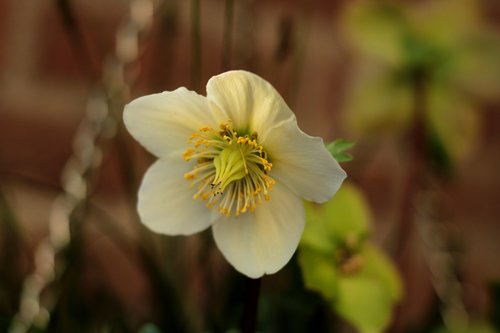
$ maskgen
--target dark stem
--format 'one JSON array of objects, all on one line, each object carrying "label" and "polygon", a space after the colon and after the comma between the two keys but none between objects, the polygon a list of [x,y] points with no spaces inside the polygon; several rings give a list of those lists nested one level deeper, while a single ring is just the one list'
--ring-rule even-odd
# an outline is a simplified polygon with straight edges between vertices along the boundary
[{"label": "dark stem", "polygon": [[199,92],[200,87],[201,75],[201,38],[200,15],[200,0],[191,0],[191,16],[192,51],[192,64],[191,81],[192,87],[195,91]]},{"label": "dark stem", "polygon": [[406,183],[401,198],[401,206],[396,228],[396,235],[394,247],[394,253],[400,256],[402,255],[410,238],[411,233],[413,229],[415,210],[415,197],[421,187],[425,173],[426,165],[426,127],[425,120],[427,112],[427,93],[425,71],[415,71],[413,82],[414,116],[413,125],[410,132],[409,152]]},{"label": "dark stem", "polygon": [[258,300],[259,302],[260,289],[262,278],[255,279],[247,278],[247,288],[245,298],[245,302],[242,325],[241,333],[254,333],[256,329],[257,320]]},{"label": "dark stem", "polygon": [[77,60],[80,65],[79,69],[83,71],[87,78],[94,79],[97,77],[96,72],[97,67],[93,61],[93,58],[89,47],[85,39],[80,26],[76,18],[73,7],[69,0],[58,0],[56,1],[59,13],[65,28],[65,30],[69,37],[69,40],[72,45],[72,49]]},{"label": "dark stem", "polygon": [[225,71],[229,70],[231,68],[232,36],[233,25],[234,11],[234,0],[226,0],[225,5],[224,29],[223,42],[222,66],[222,70]]},{"label": "dark stem", "polygon": [[[423,70],[416,70],[414,74],[412,87],[413,91],[413,125],[409,133],[410,142],[408,148],[409,154],[407,164],[407,177],[401,197],[401,203],[399,215],[395,225],[392,252],[404,280],[409,280],[408,269],[411,264],[411,259],[408,254],[409,245],[411,240],[411,235],[414,229],[416,210],[415,203],[418,194],[422,189],[427,163],[426,136],[427,130],[426,126],[427,108],[427,80],[425,71]],[[393,323],[388,331],[393,332],[399,331],[399,322],[401,318],[400,314],[402,305],[400,304],[396,309]]]}]

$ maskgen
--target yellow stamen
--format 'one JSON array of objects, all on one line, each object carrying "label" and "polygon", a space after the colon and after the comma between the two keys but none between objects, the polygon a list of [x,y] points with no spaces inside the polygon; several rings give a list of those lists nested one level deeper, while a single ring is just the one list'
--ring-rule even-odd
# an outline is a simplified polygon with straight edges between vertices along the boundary
[{"label": "yellow stamen", "polygon": [[276,181],[269,176],[272,166],[263,147],[258,144],[256,132],[251,135],[239,135],[229,123],[222,123],[217,131],[208,127],[204,127],[190,136],[188,142],[191,146],[185,150],[183,157],[187,161],[194,160],[198,162],[189,173],[184,174],[184,178],[191,182],[191,188],[198,184],[194,198],[207,201],[206,206],[211,209],[215,208],[221,214],[227,216],[238,216],[249,211],[254,211],[259,204],[270,199],[270,192]]}]

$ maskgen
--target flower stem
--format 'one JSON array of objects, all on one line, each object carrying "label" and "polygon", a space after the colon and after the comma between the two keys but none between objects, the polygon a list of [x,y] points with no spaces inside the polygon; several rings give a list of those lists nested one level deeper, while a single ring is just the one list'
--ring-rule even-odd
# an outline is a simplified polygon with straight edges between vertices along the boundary
[{"label": "flower stem", "polygon": [[200,8],[200,0],[191,0],[191,16],[192,51],[192,64],[191,81],[192,87],[195,91],[199,92],[201,79],[201,41]]},{"label": "flower stem", "polygon": [[232,35],[234,16],[234,0],[226,0],[225,4],[224,25],[223,46],[222,63],[222,67],[223,71],[228,71],[231,67],[232,43]]},{"label": "flower stem", "polygon": [[261,282],[262,278],[255,279],[247,278],[247,288],[245,298],[245,303],[242,324],[241,333],[254,333],[256,329],[257,319],[257,313]]},{"label": "flower stem", "polygon": [[427,80],[425,70],[419,70],[414,74],[413,85],[414,112],[413,126],[410,132],[410,141],[408,163],[408,170],[406,184],[402,194],[401,204],[401,208],[398,220],[398,233],[395,246],[395,253],[402,257],[407,247],[413,229],[415,210],[415,196],[421,189],[425,174],[427,162],[426,137],[427,127],[426,129],[425,119],[427,115]]},{"label": "flower stem", "polygon": [[[425,122],[427,115],[428,102],[427,79],[425,70],[421,69],[414,72],[413,83],[413,125],[409,133],[409,137],[410,141],[408,147],[409,152],[406,182],[401,197],[401,203],[400,210],[394,232],[394,241],[392,245],[392,252],[395,256],[395,260],[405,281],[409,281],[409,270],[411,263],[408,258],[411,254],[409,252],[412,233],[415,231],[415,217],[416,213],[415,206],[416,197],[421,190],[424,184],[428,161],[426,146],[426,135],[428,129]],[[402,306],[401,303],[395,310],[393,323],[387,332],[398,332],[400,329]]]},{"label": "flower stem", "polygon": [[91,51],[90,47],[86,41],[80,25],[75,14],[72,1],[67,0],[57,0],[58,11],[64,25],[65,31],[68,35],[72,48],[73,54],[78,62],[79,64],[78,69],[82,70],[83,74],[87,76],[87,79],[95,80],[98,76],[97,71],[98,67]]}]

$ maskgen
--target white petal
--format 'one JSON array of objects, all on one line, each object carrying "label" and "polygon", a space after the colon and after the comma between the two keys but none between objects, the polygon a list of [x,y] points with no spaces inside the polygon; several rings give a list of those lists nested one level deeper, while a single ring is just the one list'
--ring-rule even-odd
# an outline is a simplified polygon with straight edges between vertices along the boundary
[{"label": "white petal", "polygon": [[297,247],[304,228],[305,216],[303,202],[285,186],[277,184],[273,190],[270,201],[260,204],[253,213],[245,213],[236,218],[221,218],[213,224],[213,233],[216,244],[230,264],[234,266],[236,270],[252,278],[257,278],[265,274],[273,274],[282,268],[291,258]]},{"label": "white petal", "polygon": [[262,145],[267,152],[273,165],[270,175],[279,183],[281,182],[290,188],[299,196],[307,200],[314,201],[319,203],[327,201],[336,193],[346,176],[345,172],[326,149],[322,139],[317,137],[311,137],[300,130],[295,120],[292,120],[282,124],[270,132]]},{"label": "white petal", "polygon": [[127,128],[134,138],[153,154],[160,157],[168,156],[173,153],[182,153],[187,147],[187,140],[191,134],[206,126],[217,128],[222,120],[226,120],[227,116],[218,114],[219,111],[210,109],[206,98],[183,87],[170,92],[165,92],[141,97],[134,100],[125,106],[124,115],[124,121]]},{"label": "white petal", "polygon": [[251,132],[257,132],[261,139],[265,137],[269,129],[284,121],[288,120],[295,117],[293,113],[272,85],[260,77],[247,71],[238,70],[236,71],[230,71],[211,78],[207,84],[207,97],[211,103],[211,107],[223,110],[230,118],[236,130],[247,130]]},{"label": "white petal", "polygon": [[206,229],[211,223],[211,211],[205,207],[204,203],[199,200],[193,199],[194,189],[190,188],[189,183],[183,176],[185,172],[190,171],[190,164],[182,160],[177,161],[173,159],[160,159],[151,166],[147,171],[144,177],[138,193],[138,211],[142,222],[148,227],[155,232],[169,235],[188,235]]}]

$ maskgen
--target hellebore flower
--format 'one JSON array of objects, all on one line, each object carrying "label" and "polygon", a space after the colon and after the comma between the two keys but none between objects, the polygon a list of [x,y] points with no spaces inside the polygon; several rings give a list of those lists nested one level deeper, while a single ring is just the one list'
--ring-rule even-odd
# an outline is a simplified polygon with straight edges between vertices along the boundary
[{"label": "hellebore flower", "polygon": [[298,127],[295,116],[275,89],[259,76],[245,71],[230,71],[211,78],[208,82],[206,98],[185,88],[137,98],[125,107],[124,122],[131,135],[159,159],[146,172],[138,193],[138,212],[143,223],[153,231],[169,235],[190,235],[212,226],[213,237],[222,254],[238,271],[252,278],[277,272],[288,262],[297,247],[304,228],[305,216],[302,199],[325,203],[339,188],[346,174],[325,148],[322,140],[303,133]]}]

